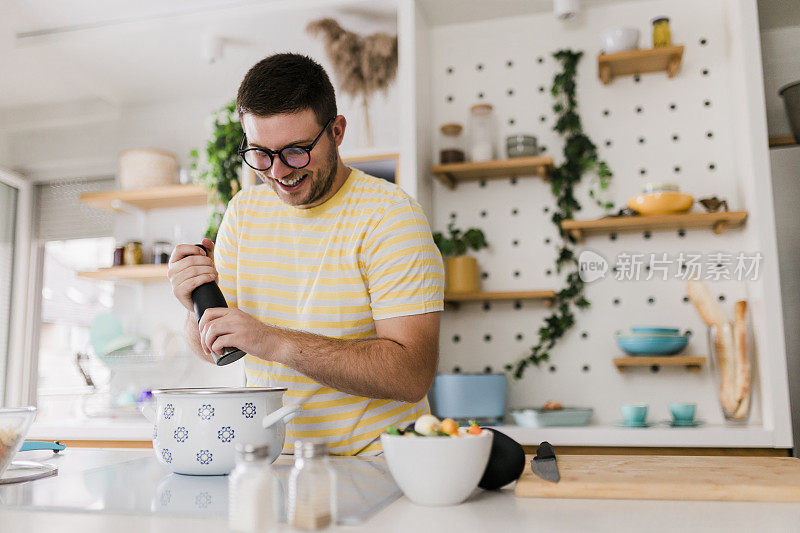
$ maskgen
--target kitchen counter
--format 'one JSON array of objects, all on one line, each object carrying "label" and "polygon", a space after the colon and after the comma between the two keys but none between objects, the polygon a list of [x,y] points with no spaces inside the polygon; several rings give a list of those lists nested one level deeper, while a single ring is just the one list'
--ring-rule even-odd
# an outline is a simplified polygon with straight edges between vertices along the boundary
[{"label": "kitchen counter", "polygon": [[[411,530],[425,532],[481,532],[490,530],[513,531],[592,531],[596,532],[643,531],[653,532],[694,531],[794,531],[800,521],[800,504],[719,502],[524,499],[516,498],[511,486],[495,492],[477,490],[464,504],[440,508],[417,506],[402,496],[358,526],[339,526],[336,531],[405,532]],[[195,533],[228,531],[223,519],[187,518],[146,513],[121,515],[102,512],[111,498],[117,498],[126,491],[128,479],[109,479],[103,484],[91,483],[87,471],[100,467],[153,457],[150,450],[72,449],[45,460],[58,466],[62,484],[67,482],[70,497],[79,498],[84,494],[91,495],[91,504],[82,512],[66,512],[14,507],[0,502],[0,523],[3,531],[80,531],[84,533],[172,532],[178,529]],[[34,481],[16,486],[20,493],[31,493]],[[42,460],[44,452],[25,452],[39,454],[31,459]],[[283,525],[278,531],[288,531]]]},{"label": "kitchen counter", "polygon": [[[745,426],[737,427],[709,424],[694,428],[672,428],[661,424],[648,428],[624,428],[607,425],[591,425],[583,427],[562,427],[528,428],[512,425],[495,426],[500,430],[524,445],[536,445],[545,440],[556,446],[613,446],[636,447],[686,447],[765,448],[789,448],[789,444],[776,441],[773,431],[760,426]],[[82,418],[35,421],[27,435],[30,440],[131,441],[150,441],[152,434],[152,424],[142,417],[133,416],[112,419],[102,418]]]}]

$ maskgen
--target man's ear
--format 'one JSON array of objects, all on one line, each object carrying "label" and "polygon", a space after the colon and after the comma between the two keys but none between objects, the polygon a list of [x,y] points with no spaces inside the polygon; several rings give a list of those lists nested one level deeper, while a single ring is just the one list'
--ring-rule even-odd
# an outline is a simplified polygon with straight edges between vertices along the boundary
[{"label": "man's ear", "polygon": [[346,119],[343,115],[339,115],[335,118],[331,128],[334,137],[334,141],[336,146],[340,146],[343,140],[347,124]]}]

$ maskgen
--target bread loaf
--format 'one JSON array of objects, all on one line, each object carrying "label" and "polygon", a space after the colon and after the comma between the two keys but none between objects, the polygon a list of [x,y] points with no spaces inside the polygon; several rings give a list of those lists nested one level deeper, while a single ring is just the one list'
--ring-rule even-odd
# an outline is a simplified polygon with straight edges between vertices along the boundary
[{"label": "bread loaf", "polygon": [[715,344],[716,362],[720,376],[719,396],[721,404],[725,412],[730,416],[734,415],[740,403],[735,387],[736,381],[736,367],[735,346],[733,329],[730,323],[726,322],[716,325],[714,342]]},{"label": "bread loaf", "polygon": [[746,315],[747,305],[746,301],[736,301],[734,308],[734,324],[733,329],[734,333],[735,355],[736,364],[735,367],[735,375],[734,394],[739,404],[734,414],[734,418],[739,419],[744,418],[748,415],[752,374],[751,367],[748,356],[748,348],[746,326]]},{"label": "bread loaf", "polygon": [[688,296],[697,310],[702,320],[709,326],[722,324],[728,322],[727,318],[711,292],[708,284],[703,281],[693,280],[687,281],[687,292]]}]

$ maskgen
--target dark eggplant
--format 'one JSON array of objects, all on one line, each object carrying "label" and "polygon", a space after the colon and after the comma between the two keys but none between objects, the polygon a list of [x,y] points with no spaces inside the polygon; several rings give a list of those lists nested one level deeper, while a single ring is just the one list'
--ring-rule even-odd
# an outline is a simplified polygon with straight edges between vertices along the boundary
[{"label": "dark eggplant", "polygon": [[487,490],[496,490],[518,479],[523,472],[526,464],[524,449],[518,442],[501,432],[491,428],[481,428],[485,431],[491,431],[494,435],[487,467],[477,486]]}]

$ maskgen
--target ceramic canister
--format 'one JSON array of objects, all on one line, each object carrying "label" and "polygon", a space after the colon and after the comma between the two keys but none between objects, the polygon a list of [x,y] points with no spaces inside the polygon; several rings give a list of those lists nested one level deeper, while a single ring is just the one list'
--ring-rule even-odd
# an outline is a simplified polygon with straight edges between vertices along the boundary
[{"label": "ceramic canister", "polygon": [[274,461],[283,449],[285,434],[285,424],[303,409],[298,405],[281,406],[285,388],[266,388],[246,387],[241,388],[197,388],[157,389],[153,391],[155,406],[151,403],[145,405],[142,410],[146,417],[154,423],[153,448],[158,461],[175,473],[199,475],[215,475],[228,474],[234,467],[235,443],[268,444],[271,451],[270,461]]}]

